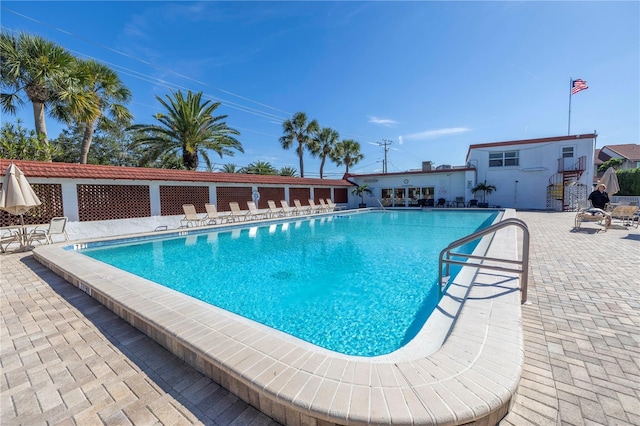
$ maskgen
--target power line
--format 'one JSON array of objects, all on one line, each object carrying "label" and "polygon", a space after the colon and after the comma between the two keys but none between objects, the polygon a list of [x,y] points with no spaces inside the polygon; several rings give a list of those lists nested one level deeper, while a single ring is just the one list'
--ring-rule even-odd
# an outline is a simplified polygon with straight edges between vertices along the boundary
[{"label": "power line", "polygon": [[382,142],[375,143],[379,146],[383,146],[384,148],[384,153],[383,170],[383,174],[387,174],[387,165],[388,161],[387,158],[387,154],[389,150],[388,146],[392,144],[393,143],[392,141],[387,139],[383,139]]},{"label": "power line", "polygon": [[[274,111],[270,112],[234,102],[203,92],[203,98],[221,102],[230,108],[282,124],[287,118],[277,114],[278,112],[290,115],[294,115],[275,107],[234,93],[224,89],[213,86],[170,69],[156,65],[148,61],[115,49],[103,44],[84,37],[5,7],[0,7],[1,10],[11,13],[25,19],[46,27],[51,28],[70,37],[75,38],[108,51],[166,73],[185,79],[189,82],[205,86],[229,95]],[[138,80],[164,87],[173,91],[182,89],[189,91],[189,87],[151,76],[147,73],[139,71],[98,58],[83,52],[67,49],[80,57],[94,60],[119,70],[122,74]],[[343,135],[357,138],[364,141],[371,138],[346,132]],[[266,133],[244,128],[244,130],[259,134],[277,137]],[[385,143],[385,157],[384,168],[386,174],[386,158],[388,150]],[[149,108],[153,107],[143,103],[134,101],[132,102]],[[19,31],[2,26],[7,30],[14,33],[19,33]],[[389,145],[393,142],[385,140]]]}]

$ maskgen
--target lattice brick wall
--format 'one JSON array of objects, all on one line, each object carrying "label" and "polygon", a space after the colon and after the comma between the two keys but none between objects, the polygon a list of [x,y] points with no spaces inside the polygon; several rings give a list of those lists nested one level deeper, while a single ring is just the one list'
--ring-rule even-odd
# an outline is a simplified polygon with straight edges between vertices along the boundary
[{"label": "lattice brick wall", "polygon": [[324,202],[327,198],[331,198],[331,189],[329,188],[314,188],[314,200],[317,204],[318,203],[320,198],[322,198]]},{"label": "lattice brick wall", "polygon": [[285,192],[284,188],[280,187],[257,187],[260,194],[260,198],[258,207],[262,209],[268,208],[268,200],[273,200],[278,207],[280,205],[280,201],[285,199]]},{"label": "lattice brick wall", "polygon": [[100,185],[80,184],[76,186],[78,199],[79,221],[89,221],[122,219],[142,217],[151,217],[150,198],[150,193],[148,185]]},{"label": "lattice brick wall", "polygon": [[[216,197],[217,199],[217,211],[230,211],[229,202],[235,201],[238,202],[240,209],[246,210],[247,208],[246,201],[252,201],[252,187],[217,187]],[[261,201],[263,197],[261,193]]]},{"label": "lattice brick wall", "polygon": [[290,205],[293,205],[293,200],[298,199],[302,205],[309,205],[308,199],[310,198],[310,188],[289,188],[289,195]]},{"label": "lattice brick wall", "polygon": [[[62,188],[60,184],[43,184],[37,183],[31,185],[35,193],[41,201],[41,205],[33,208],[23,215],[24,223],[29,225],[38,224],[48,224],[53,217],[57,217],[64,216],[62,197]],[[0,211],[0,226],[20,225],[20,217],[12,215],[4,211]]]},{"label": "lattice brick wall", "polygon": [[187,204],[193,204],[198,213],[206,213],[205,204],[210,202],[209,197],[209,188],[205,186],[174,186],[160,185],[160,190],[161,216],[185,214],[182,205]]},{"label": "lattice brick wall", "polygon": [[334,203],[348,203],[348,189],[346,188],[334,188]]}]

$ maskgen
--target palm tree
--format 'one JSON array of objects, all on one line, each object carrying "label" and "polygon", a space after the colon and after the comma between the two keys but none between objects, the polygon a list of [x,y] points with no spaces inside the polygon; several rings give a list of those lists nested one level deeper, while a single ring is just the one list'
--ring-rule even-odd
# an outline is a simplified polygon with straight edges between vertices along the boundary
[{"label": "palm tree", "polygon": [[166,96],[166,101],[156,95],[156,99],[167,109],[167,114],[159,113],[154,116],[162,124],[158,125],[143,124],[131,126],[130,129],[138,132],[132,145],[146,147],[143,162],[153,162],[162,155],[169,152],[181,152],[184,167],[189,170],[197,170],[199,162],[199,154],[210,169],[211,163],[206,150],[211,150],[217,153],[221,158],[223,155],[234,156],[233,149],[244,153],[242,145],[233,135],[240,135],[238,131],[227,126],[225,121],[226,115],[218,116],[212,115],[221,102],[212,103],[208,100],[202,103],[202,92],[195,94],[188,90],[186,97],[180,91]]},{"label": "palm tree", "polygon": [[356,141],[349,139],[337,143],[333,151],[329,154],[331,159],[339,166],[345,164],[347,169],[345,173],[349,174],[349,167],[356,164],[365,157],[360,152],[360,144]]},{"label": "palm tree", "polygon": [[95,105],[89,108],[82,108],[78,111],[68,110],[69,114],[73,115],[76,120],[84,124],[84,133],[81,144],[80,163],[86,164],[96,125],[100,119],[106,127],[113,123],[122,126],[128,126],[134,117],[123,104],[131,100],[131,92],[123,84],[116,73],[108,67],[93,60],[83,61],[79,60],[77,64],[77,74],[80,85],[79,90],[91,96]]},{"label": "palm tree", "polygon": [[45,145],[48,150],[48,142],[45,118],[45,106],[49,104],[56,98],[69,98],[68,81],[65,77],[68,71],[73,65],[75,60],[74,56],[63,48],[41,37],[22,33],[16,37],[8,32],[3,32],[0,36],[0,67],[1,85],[10,91],[0,94],[0,101],[3,112],[15,115],[17,111],[17,106],[24,104],[24,100],[20,97],[20,92],[24,91],[28,99],[32,104],[36,134],[42,137]]},{"label": "palm tree", "polygon": [[482,202],[485,203],[486,194],[487,195],[492,193],[492,192],[497,190],[497,188],[493,185],[487,185],[485,180],[485,182],[479,183],[473,188],[471,190],[474,194],[474,196],[476,192],[482,191],[483,195]]},{"label": "palm tree", "polygon": [[325,127],[320,130],[321,131],[316,132],[309,146],[309,149],[312,155],[321,158],[320,173],[320,179],[323,179],[323,170],[327,156],[332,152],[339,140],[339,133],[331,128]]},{"label": "palm tree", "polygon": [[352,194],[358,195],[361,199],[361,201],[360,205],[364,206],[365,205],[364,200],[364,194],[370,194],[373,192],[372,191],[367,183],[358,186],[352,190]]},{"label": "palm tree", "polygon": [[236,164],[230,163],[226,163],[221,167],[220,171],[224,173],[241,173],[241,168],[239,168]]},{"label": "palm tree", "polygon": [[258,162],[251,163],[244,169],[244,173],[252,174],[265,175],[276,175],[277,171],[269,162],[261,161],[256,161]]},{"label": "palm tree", "polygon": [[281,176],[297,177],[297,171],[295,168],[287,166],[285,166],[280,169],[278,173]]},{"label": "palm tree", "polygon": [[283,149],[288,149],[292,146],[294,141],[298,141],[298,146],[296,150],[300,163],[300,176],[304,178],[304,169],[303,160],[304,148],[310,144],[313,134],[318,131],[319,126],[317,120],[308,121],[306,114],[303,112],[299,112],[295,114],[291,120],[287,120],[283,122],[283,129],[284,135],[279,139]]}]

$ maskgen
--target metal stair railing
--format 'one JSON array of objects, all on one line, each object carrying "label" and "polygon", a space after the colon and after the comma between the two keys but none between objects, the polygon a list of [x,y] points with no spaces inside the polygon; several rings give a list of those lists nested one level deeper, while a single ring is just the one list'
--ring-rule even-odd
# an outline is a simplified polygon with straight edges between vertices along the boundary
[{"label": "metal stair railing", "polygon": [[[524,304],[527,300],[529,260],[529,241],[530,239],[528,227],[522,220],[515,218],[509,218],[504,220],[453,242],[440,252],[439,261],[439,275],[438,280],[441,298],[443,294],[443,264],[445,264],[446,272],[445,278],[449,281],[451,264],[481,268],[507,272],[516,272],[520,274],[521,303]],[[503,259],[462,253],[451,253],[452,250],[482,237],[486,235],[491,234],[508,226],[516,226],[523,230],[522,251],[522,260]],[[482,263],[470,263],[466,261],[451,259],[451,255],[470,259],[511,264],[520,266],[519,268],[494,265]]]}]

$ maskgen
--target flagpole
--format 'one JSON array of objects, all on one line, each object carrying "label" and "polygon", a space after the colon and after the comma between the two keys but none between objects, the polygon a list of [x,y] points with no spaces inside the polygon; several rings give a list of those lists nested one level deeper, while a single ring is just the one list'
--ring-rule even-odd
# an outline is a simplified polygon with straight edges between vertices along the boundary
[{"label": "flagpole", "polygon": [[569,103],[568,122],[568,135],[570,135],[570,127],[571,115],[571,111],[572,85],[572,81],[573,81],[572,77],[570,77],[569,86]]}]

